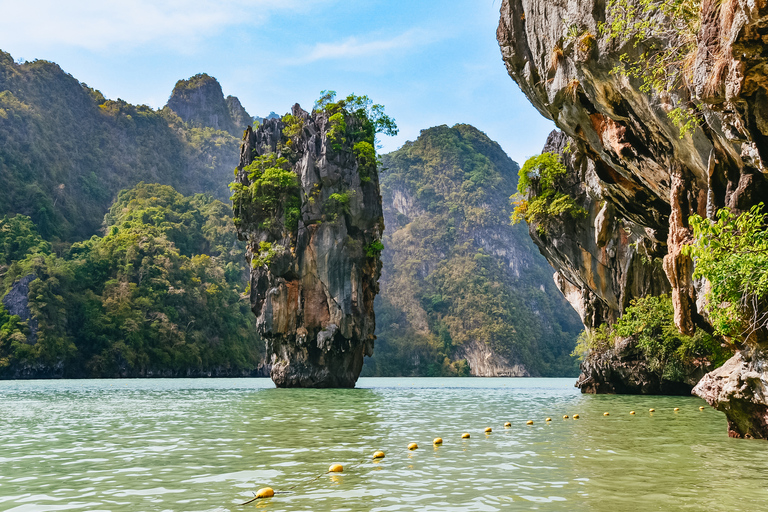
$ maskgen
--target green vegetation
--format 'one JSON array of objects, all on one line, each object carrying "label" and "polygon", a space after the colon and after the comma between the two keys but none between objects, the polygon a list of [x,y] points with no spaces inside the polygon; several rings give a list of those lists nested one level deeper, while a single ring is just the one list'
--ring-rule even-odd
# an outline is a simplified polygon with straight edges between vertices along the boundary
[{"label": "green vegetation", "polygon": [[[610,40],[631,41],[635,49],[639,48],[640,55],[621,54],[621,64],[613,71],[642,81],[641,92],[665,95],[675,92],[688,96],[687,89],[692,80],[693,67],[692,62],[698,47],[698,35],[701,24],[702,0],[608,0],[606,7],[606,17],[609,22],[600,24],[599,31]],[[669,112],[669,116],[680,129],[681,138],[698,125],[696,111],[684,104]]]},{"label": "green vegetation", "polygon": [[[335,152],[340,152],[346,147],[352,147],[354,155],[358,163],[358,171],[363,182],[368,182],[374,174],[378,161],[374,147],[376,146],[376,134],[381,133],[390,136],[397,135],[398,129],[394,120],[385,114],[383,106],[372,102],[368,96],[359,96],[352,94],[341,100],[336,101],[336,91],[322,91],[321,96],[315,103],[314,109],[328,114],[331,127],[327,134]],[[354,119],[354,123],[348,126],[348,120],[350,116]]]},{"label": "green vegetation", "polygon": [[559,155],[544,152],[540,155],[528,159],[520,171],[516,194],[510,197],[515,207],[510,217],[513,225],[524,221],[535,226],[540,235],[544,235],[550,226],[553,218],[564,216],[575,218],[586,217],[589,213],[577,204],[572,197],[556,189],[567,174],[567,169],[560,159]]},{"label": "green vegetation", "polygon": [[763,211],[763,202],[738,215],[726,208],[719,210],[716,221],[711,221],[694,214],[689,219],[696,241],[685,249],[695,262],[694,278],[707,278],[711,286],[707,299],[707,313],[716,332],[734,341],[764,340],[768,332],[768,229],[766,225],[766,215]]},{"label": "green vegetation", "polygon": [[277,243],[273,244],[269,242],[260,242],[259,247],[258,254],[254,255],[251,264],[253,268],[265,266],[268,268],[275,256],[281,253],[285,250],[285,247]]},{"label": "green vegetation", "polygon": [[248,303],[239,296],[245,285],[244,255],[232,225],[229,207],[205,194],[185,197],[167,186],[142,184],[121,193],[104,220],[106,235],[74,244],[61,256],[56,256],[34,230],[30,220],[25,216],[5,217],[0,222],[0,233],[19,232],[21,244],[7,244],[8,236],[2,238],[0,261],[10,262],[0,285],[1,296],[20,278],[32,274],[38,277],[30,283],[29,307],[38,323],[37,342],[27,343],[29,327],[0,307],[0,377],[12,377],[24,369],[35,368],[42,375],[60,374],[70,377],[106,377],[160,375],[198,375],[207,372],[236,374],[254,370],[261,361],[260,341],[255,333],[254,322]]},{"label": "green vegetation", "polygon": [[3,192],[0,196],[0,216],[19,213],[31,218],[39,233],[59,252],[67,248],[69,243],[89,237],[100,229],[104,213],[120,190],[134,186],[140,181],[165,183],[185,194],[208,191],[223,201],[228,197],[227,183],[229,174],[237,163],[239,137],[209,127],[188,125],[169,108],[155,110],[144,105],[136,106],[121,100],[107,100],[100,92],[86,86],[51,62],[39,61],[16,64],[10,55],[0,51],[0,132],[4,135],[0,146],[0,180],[3,184]]},{"label": "green vegetation", "polygon": [[294,237],[298,229],[301,201],[298,179],[286,157],[279,157],[274,153],[269,153],[265,155],[256,157],[243,171],[248,176],[249,186],[235,181],[230,186],[233,192],[231,199],[237,211],[241,213],[239,219],[247,218],[261,229],[270,230],[280,229],[284,226]]},{"label": "green vegetation", "polygon": [[[287,113],[282,119],[282,139],[277,145],[277,151],[258,156],[243,170],[248,179],[244,182],[234,181],[231,185],[233,207],[236,213],[235,222],[238,228],[242,228],[246,223],[255,225],[258,229],[270,231],[277,238],[285,231],[295,240],[301,215],[302,196],[297,177],[292,168],[298,157],[295,147],[304,129],[304,119]],[[315,104],[314,110],[328,115],[329,128],[326,135],[336,155],[351,154],[355,159],[362,184],[369,183],[376,172],[379,161],[374,148],[376,133],[397,134],[397,128],[393,120],[385,114],[382,106],[375,104],[366,96],[349,95],[344,99],[336,101],[336,92],[322,90],[321,97]],[[349,192],[337,192],[329,195],[322,207],[325,220],[336,221],[340,216],[349,214],[351,197]],[[322,194],[321,188],[316,188],[305,197],[306,202],[313,205]]]},{"label": "green vegetation", "polygon": [[383,239],[381,291],[376,300],[377,339],[374,357],[367,360],[363,375],[467,375],[466,349],[479,342],[514,364],[520,361],[534,375],[560,376],[578,373],[573,359],[569,356],[582,325],[553,283],[551,266],[540,256],[523,226],[509,226],[510,205],[507,198],[515,189],[518,168],[495,142],[470,125],[457,125],[451,128],[444,126],[424,130],[416,141],[406,143],[401,149],[382,157],[383,165],[380,175],[386,230]]},{"label": "green vegetation", "polygon": [[383,250],[385,245],[379,240],[375,240],[369,244],[365,248],[365,253],[368,258],[378,258]]},{"label": "green vegetation", "polygon": [[630,337],[636,338],[638,346],[644,354],[650,370],[667,380],[683,380],[685,376],[685,366],[696,360],[708,359],[715,367],[722,365],[731,354],[720,346],[719,341],[699,328],[693,336],[682,336],[675,325],[672,302],[669,296],[662,296],[651,296],[635,299],[626,309],[622,317],[611,328],[605,323],[591,333],[584,332],[580,335],[574,354],[583,359],[591,352],[601,353],[613,348],[619,339]]}]

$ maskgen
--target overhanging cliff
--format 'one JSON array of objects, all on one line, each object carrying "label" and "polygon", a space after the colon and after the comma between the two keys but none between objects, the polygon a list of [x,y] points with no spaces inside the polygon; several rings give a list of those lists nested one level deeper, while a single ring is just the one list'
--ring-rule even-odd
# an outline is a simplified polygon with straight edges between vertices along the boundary
[{"label": "overhanging cliff", "polygon": [[[632,296],[671,288],[677,326],[686,334],[700,326],[708,329],[702,284],[692,280],[693,263],[680,249],[693,238],[687,219],[693,213],[710,218],[721,207],[743,210],[768,197],[765,175],[768,171],[768,2],[741,0],[691,2],[697,7],[694,50],[685,55],[682,85],[665,93],[641,90],[644,80],[616,71],[624,62],[642,62],[650,47],[667,48],[680,44],[673,36],[637,43],[632,37],[608,37],[604,30],[617,20],[611,2],[588,0],[546,2],[538,0],[504,0],[497,35],[506,69],[535,107],[574,141],[574,168],[580,169],[582,192],[591,196],[588,219],[576,230],[536,242],[559,273],[559,286],[590,328],[605,322],[614,322]],[[681,108],[695,116],[699,126],[686,132],[668,115]],[[660,12],[651,12],[650,23],[669,23]],[[617,236],[616,225],[623,225],[628,240],[610,240]],[[635,268],[639,249],[651,264]],[[632,0],[626,4],[637,8],[640,3]]]}]

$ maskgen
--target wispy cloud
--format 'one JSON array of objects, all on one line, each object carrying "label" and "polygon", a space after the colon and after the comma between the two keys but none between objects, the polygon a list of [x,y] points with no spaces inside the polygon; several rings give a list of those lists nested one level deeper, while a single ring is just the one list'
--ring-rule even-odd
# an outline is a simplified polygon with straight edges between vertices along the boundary
[{"label": "wispy cloud", "polygon": [[373,39],[369,37],[350,37],[342,41],[327,43],[328,42],[318,43],[304,50],[300,55],[286,64],[305,64],[325,60],[354,60],[362,58],[369,59],[379,59],[399,51],[423,47],[437,41],[442,38],[437,32],[433,32],[422,29],[414,28],[393,37],[380,39]]},{"label": "wispy cloud", "polygon": [[38,0],[34,1],[0,0],[0,44],[65,45],[99,51],[150,45],[170,46],[178,49],[236,25],[260,25],[267,21],[270,15],[278,11],[291,11],[306,12],[320,4],[327,4],[334,0]]}]

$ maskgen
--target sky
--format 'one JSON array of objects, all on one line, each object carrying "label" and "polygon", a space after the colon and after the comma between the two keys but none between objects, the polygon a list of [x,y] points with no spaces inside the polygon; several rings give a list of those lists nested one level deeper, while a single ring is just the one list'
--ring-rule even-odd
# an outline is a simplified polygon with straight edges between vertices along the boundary
[{"label": "sky", "polygon": [[375,103],[383,104],[401,131],[396,137],[381,137],[382,153],[395,150],[408,140],[415,140],[422,129],[444,124],[468,123],[487,133],[518,163],[540,152],[553,125],[536,111],[507,74],[495,38],[501,0],[119,0],[0,0],[0,48],[17,59],[54,61],[67,72],[110,98],[160,108],[166,103],[176,81],[204,72],[219,79],[225,95],[237,96],[251,115],[285,114],[295,102],[309,110],[322,90],[336,90],[341,98],[351,93],[368,95]]}]

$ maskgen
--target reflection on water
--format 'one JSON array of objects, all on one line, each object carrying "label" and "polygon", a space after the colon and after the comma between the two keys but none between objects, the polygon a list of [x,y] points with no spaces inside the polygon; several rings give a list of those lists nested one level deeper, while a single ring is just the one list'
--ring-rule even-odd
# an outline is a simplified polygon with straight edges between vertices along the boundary
[{"label": "reflection on water", "polygon": [[[276,390],[268,379],[200,380],[22,381],[0,383],[0,510],[26,511],[45,510],[247,510],[253,508],[277,511],[550,510],[562,511],[677,510],[762,510],[768,496],[768,443],[728,439],[722,413],[697,408],[704,402],[692,397],[581,396],[568,379],[361,379],[357,390]],[[242,508],[237,506],[264,485],[287,492]],[[332,462],[345,464],[343,474],[323,474]],[[374,462],[369,458],[375,449],[385,450],[387,458]],[[436,449],[430,441],[440,435],[445,443]],[[414,440],[421,447],[412,453],[405,447]],[[490,436],[482,432],[486,426],[494,427]],[[577,412],[581,419],[563,420]],[[473,437],[460,439],[465,430]]]}]

